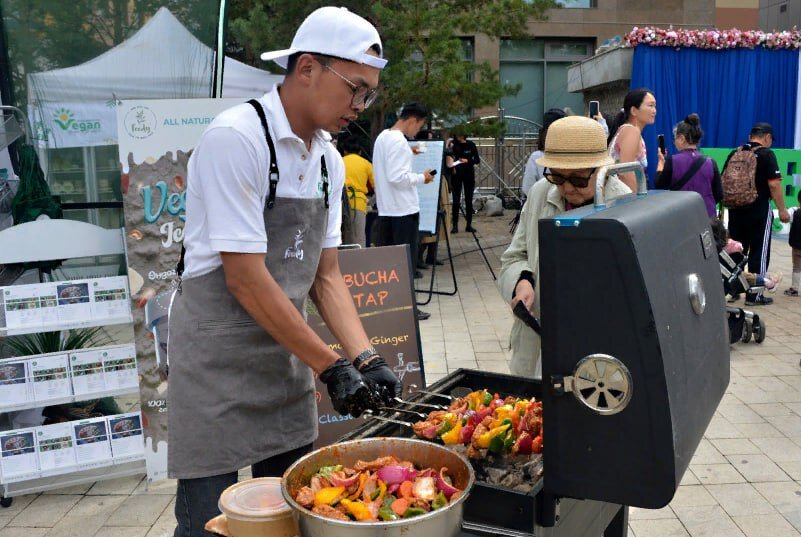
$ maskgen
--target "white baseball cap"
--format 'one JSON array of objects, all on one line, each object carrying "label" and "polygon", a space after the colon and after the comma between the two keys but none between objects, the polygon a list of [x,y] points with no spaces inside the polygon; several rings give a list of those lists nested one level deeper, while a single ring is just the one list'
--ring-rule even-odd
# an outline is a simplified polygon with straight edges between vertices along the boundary
[{"label": "white baseball cap", "polygon": [[[361,64],[365,64],[378,69],[383,69],[388,60],[382,58],[383,50],[380,37],[375,27],[368,21],[343,7],[328,6],[317,9],[306,18],[297,30],[289,49],[261,53],[261,59],[265,61],[273,60],[282,67],[286,69],[288,57],[297,52],[315,53],[339,58]],[[373,45],[377,45],[381,51],[378,57],[367,53]]]}]

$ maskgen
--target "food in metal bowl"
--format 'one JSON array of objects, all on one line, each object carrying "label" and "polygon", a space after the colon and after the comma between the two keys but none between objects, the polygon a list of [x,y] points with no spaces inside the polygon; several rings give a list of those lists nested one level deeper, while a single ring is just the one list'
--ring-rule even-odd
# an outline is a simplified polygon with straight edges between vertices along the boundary
[{"label": "food in metal bowl", "polygon": [[[282,483],[282,494],[298,518],[300,534],[306,537],[427,537],[457,537],[461,531],[463,507],[475,480],[473,469],[465,457],[437,444],[408,438],[371,438],[344,442],[321,448],[299,459],[285,472]],[[345,487],[339,494],[330,493],[334,500],[341,495],[339,502],[314,512],[314,500],[326,483],[320,481],[315,485],[322,487],[310,496],[315,475],[320,479],[320,473],[329,475],[325,479],[331,487]],[[439,476],[456,491],[436,485]],[[445,505],[441,500],[433,507],[441,490],[447,501]],[[393,511],[392,505],[397,499],[405,499],[406,505],[399,503]],[[424,512],[412,511],[406,519],[403,515],[414,506]],[[355,476],[356,480],[351,484],[340,482]],[[379,481],[383,481],[386,488],[379,503],[382,487]],[[407,485],[402,485],[406,481],[411,483],[411,495]],[[311,508],[304,507],[298,500],[307,505],[311,502]],[[359,474],[366,476],[363,485]],[[321,495],[318,504],[327,499]],[[303,487],[310,489],[301,494]],[[368,512],[360,510],[362,504]],[[384,519],[379,512],[383,509]],[[387,501],[393,495],[395,500]]]},{"label": "food in metal bowl", "polygon": [[454,487],[447,468],[417,468],[411,461],[398,459],[390,455],[367,461],[358,460],[351,468],[340,465],[322,467],[311,478],[309,485],[301,488],[294,498],[297,503],[322,516],[345,521],[391,521],[418,516],[446,507],[452,500],[456,500],[462,491]]},{"label": "food in metal bowl", "polygon": [[414,424],[413,430],[418,437],[431,440],[438,439],[445,444],[467,444],[467,456],[472,459],[482,459],[490,452],[495,454],[528,455],[534,453],[541,453],[543,449],[542,424],[542,403],[535,400],[513,397],[500,398],[499,394],[493,394],[486,390],[478,390],[453,401],[447,410],[430,412],[425,419]]}]

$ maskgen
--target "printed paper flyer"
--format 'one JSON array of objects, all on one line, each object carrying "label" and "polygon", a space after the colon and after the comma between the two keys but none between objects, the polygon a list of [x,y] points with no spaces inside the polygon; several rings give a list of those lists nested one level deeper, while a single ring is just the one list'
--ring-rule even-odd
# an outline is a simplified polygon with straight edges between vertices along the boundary
[{"label": "printed paper flyer", "polygon": [[27,361],[12,358],[8,360],[0,361],[0,409],[7,410],[26,405],[31,397],[30,391],[29,376],[27,372]]},{"label": "printed paper flyer", "polygon": [[76,463],[76,456],[74,434],[72,425],[68,422],[49,425],[36,428],[36,435],[42,476],[55,475],[63,473],[75,467]]},{"label": "printed paper flyer", "polygon": [[2,482],[9,483],[39,477],[40,474],[34,434],[34,428],[3,432],[0,436],[0,470],[2,470]]}]

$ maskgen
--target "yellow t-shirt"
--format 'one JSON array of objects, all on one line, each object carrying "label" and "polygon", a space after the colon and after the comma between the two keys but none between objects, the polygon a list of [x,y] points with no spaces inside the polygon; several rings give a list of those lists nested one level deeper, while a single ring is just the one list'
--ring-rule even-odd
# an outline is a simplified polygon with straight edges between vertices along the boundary
[{"label": "yellow t-shirt", "polygon": [[357,154],[348,154],[343,157],[345,168],[345,187],[351,208],[365,213],[367,209],[367,197],[368,187],[374,190],[373,168],[370,162]]}]

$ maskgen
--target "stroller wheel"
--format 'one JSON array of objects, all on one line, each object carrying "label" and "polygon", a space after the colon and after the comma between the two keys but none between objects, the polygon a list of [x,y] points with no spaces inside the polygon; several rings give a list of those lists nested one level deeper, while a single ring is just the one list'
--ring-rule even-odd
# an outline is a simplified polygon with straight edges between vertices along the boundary
[{"label": "stroller wheel", "polygon": [[745,323],[743,325],[742,335],[741,340],[743,343],[747,343],[751,341],[753,330],[753,326],[750,320],[746,319]]},{"label": "stroller wheel", "polygon": [[761,344],[765,340],[766,334],[766,326],[764,322],[758,317],[760,316],[755,315],[753,321],[753,326],[754,340],[757,344]]}]

